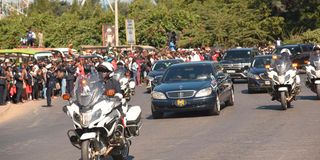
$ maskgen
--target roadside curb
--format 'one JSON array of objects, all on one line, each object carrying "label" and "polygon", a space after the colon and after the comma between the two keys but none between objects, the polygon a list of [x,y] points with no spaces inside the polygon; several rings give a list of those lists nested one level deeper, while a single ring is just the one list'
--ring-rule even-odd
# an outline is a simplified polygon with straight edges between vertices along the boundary
[{"label": "roadside curb", "polygon": [[8,104],[10,105],[0,106],[0,117],[2,117],[10,108],[12,104]]}]

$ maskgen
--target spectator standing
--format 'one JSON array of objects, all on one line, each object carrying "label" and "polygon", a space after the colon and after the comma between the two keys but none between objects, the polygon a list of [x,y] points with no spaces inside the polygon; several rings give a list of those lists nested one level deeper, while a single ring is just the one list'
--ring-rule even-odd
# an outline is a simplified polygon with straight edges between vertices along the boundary
[{"label": "spectator standing", "polygon": [[53,106],[51,104],[51,100],[54,87],[55,89],[56,82],[56,78],[54,74],[54,69],[52,65],[53,64],[50,64],[45,67],[48,69],[46,76],[47,81],[46,84],[46,89],[47,87],[46,94],[47,102],[47,106],[49,107]]},{"label": "spectator standing", "polygon": [[20,73],[17,67],[15,67],[14,71],[14,75],[15,85],[14,83],[16,90],[15,99],[15,103],[23,102],[22,101],[23,85],[23,77],[21,71]]},{"label": "spectator standing", "polygon": [[75,62],[72,61],[71,60],[66,68],[66,93],[67,93],[71,94],[73,90],[73,84],[75,80],[75,78],[76,70],[77,70],[75,66]]},{"label": "spectator standing", "polygon": [[7,93],[7,78],[4,65],[2,64],[4,63],[1,63],[0,70],[0,94],[1,92],[0,99],[0,105],[5,105],[5,101]]}]

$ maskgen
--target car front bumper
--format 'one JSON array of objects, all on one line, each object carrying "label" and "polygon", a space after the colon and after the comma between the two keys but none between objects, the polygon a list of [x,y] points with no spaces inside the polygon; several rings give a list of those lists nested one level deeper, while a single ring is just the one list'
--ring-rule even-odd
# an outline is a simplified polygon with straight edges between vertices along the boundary
[{"label": "car front bumper", "polygon": [[248,88],[256,90],[266,90],[271,88],[271,80],[266,80],[258,79],[248,78]]},{"label": "car front bumper", "polygon": [[187,111],[199,111],[212,109],[214,106],[216,101],[216,97],[215,96],[211,96],[209,97],[194,98],[182,99],[185,101],[185,105],[180,105],[180,107],[177,103],[178,99],[174,99],[158,100],[153,99],[152,102],[152,108],[154,111],[167,112],[174,111],[172,112]]}]

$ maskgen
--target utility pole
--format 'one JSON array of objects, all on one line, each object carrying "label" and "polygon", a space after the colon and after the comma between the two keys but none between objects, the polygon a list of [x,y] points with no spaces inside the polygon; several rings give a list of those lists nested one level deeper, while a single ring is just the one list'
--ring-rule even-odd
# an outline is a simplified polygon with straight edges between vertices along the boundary
[{"label": "utility pole", "polygon": [[118,0],[115,0],[115,40],[116,44],[114,45],[119,46],[119,36],[118,33],[119,35],[118,29],[119,31],[118,22]]}]

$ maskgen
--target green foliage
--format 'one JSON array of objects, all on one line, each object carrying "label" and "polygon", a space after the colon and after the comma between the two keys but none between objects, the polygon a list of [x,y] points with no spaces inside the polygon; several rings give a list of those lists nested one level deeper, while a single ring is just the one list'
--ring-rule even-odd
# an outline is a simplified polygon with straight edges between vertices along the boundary
[{"label": "green foliage", "polygon": [[[286,39],[286,42],[319,42],[320,32],[318,28],[320,28],[320,2],[315,0],[309,1],[291,0],[214,0],[157,0],[153,2],[152,0],[135,0],[130,3],[119,3],[119,36],[121,44],[126,44],[125,23],[125,18],[130,18],[135,20],[136,33],[136,40],[138,44],[152,45],[158,47],[166,47],[168,43],[168,33],[175,31],[178,36],[177,47],[200,47],[205,45],[214,46],[234,47],[238,45],[245,46],[249,46],[267,44],[278,38]],[[17,15],[13,15],[0,20],[0,48],[13,48],[18,46],[20,42],[20,38],[25,36],[29,27],[32,27],[35,32],[43,32],[46,47],[64,47],[71,43],[76,47],[80,45],[101,45],[101,30],[102,24],[114,24],[114,13],[110,10],[104,10],[98,0],[87,0],[84,6],[81,7],[78,1],[74,0],[72,4],[55,0],[34,0],[27,12],[28,16]]]}]

